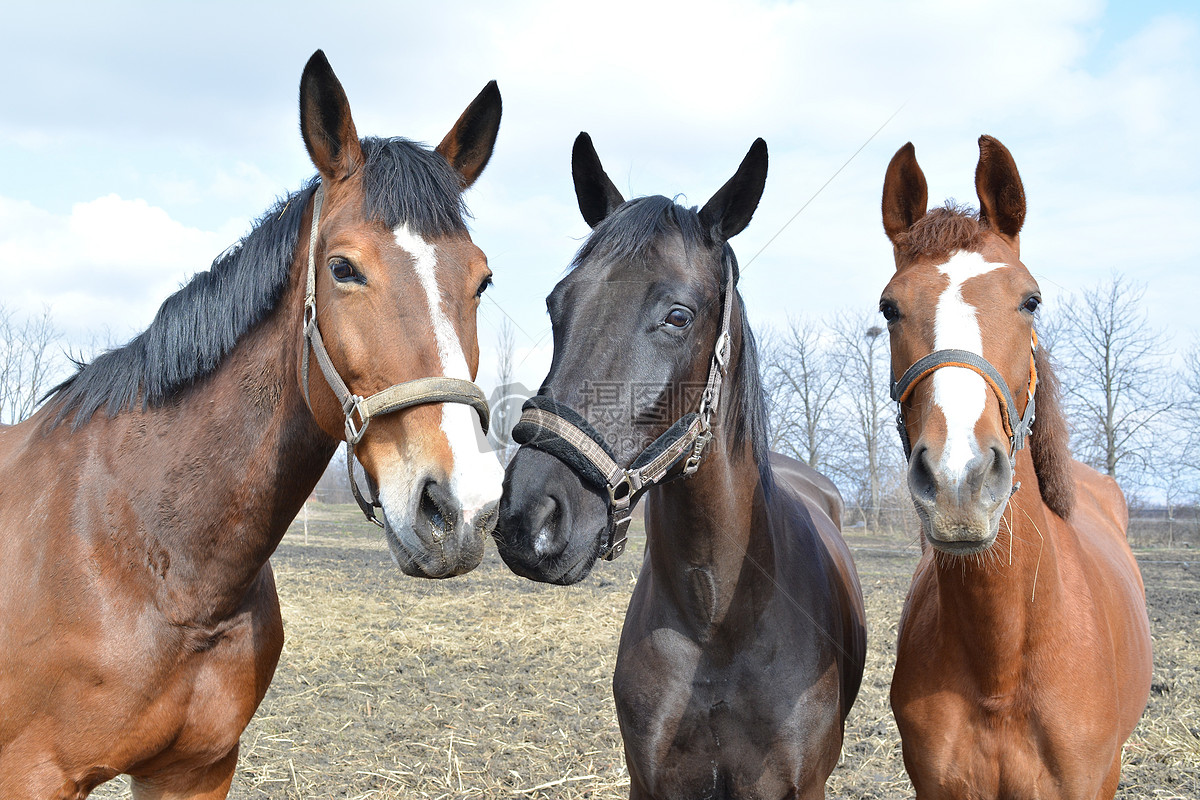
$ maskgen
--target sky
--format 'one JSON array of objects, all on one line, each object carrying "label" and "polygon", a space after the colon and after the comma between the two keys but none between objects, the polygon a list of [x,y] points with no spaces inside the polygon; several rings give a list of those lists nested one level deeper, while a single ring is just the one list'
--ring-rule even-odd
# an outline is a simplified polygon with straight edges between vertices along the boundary
[{"label": "sky", "polygon": [[488,256],[496,280],[480,311],[481,385],[493,384],[497,330],[505,317],[516,324],[516,379],[535,388],[549,364],[550,340],[544,301],[589,230],[577,211],[570,175],[570,147],[580,130],[591,134],[606,170],[626,197],[661,193],[700,206],[730,177],[756,136],[766,138],[771,156],[766,190],[752,224],[732,242],[742,264],[741,290],[755,328],[851,309],[873,310],[894,266],[878,210],[885,167],[898,147],[913,141],[935,206],[947,197],[977,205],[973,183],[979,134],[996,135],[1016,157],[1029,202],[1021,256],[1039,282],[1048,307],[1118,272],[1146,287],[1146,311],[1179,350],[1189,347],[1200,331],[1194,307],[1200,291],[1200,9],[1192,2],[1100,2],[1089,0],[873,2],[633,2],[245,3],[25,3],[5,10],[0,123],[0,306],[23,316],[49,310],[69,344],[122,343],[147,326],[161,301],[243,235],[262,212],[313,174],[298,131],[298,77],[313,50],[323,49],[346,90],[360,135],[401,135],[435,145],[487,80],[498,80],[505,111],[493,160],[467,196],[473,238]]}]

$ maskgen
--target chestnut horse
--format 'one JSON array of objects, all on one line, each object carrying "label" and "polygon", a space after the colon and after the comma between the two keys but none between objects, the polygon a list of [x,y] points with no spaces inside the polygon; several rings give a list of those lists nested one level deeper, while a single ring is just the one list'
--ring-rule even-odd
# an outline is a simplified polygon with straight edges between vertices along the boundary
[{"label": "chestnut horse", "polygon": [[883,225],[894,246],[896,272],[882,294],[881,310],[888,323],[900,429],[909,456],[908,483],[921,522],[923,552],[901,618],[891,701],[902,739],[904,761],[919,798],[1112,798],[1118,785],[1122,747],[1147,703],[1151,678],[1151,646],[1142,579],[1125,537],[1129,513],[1116,482],[1069,458],[1068,436],[1048,358],[1036,345],[1035,312],[1042,301],[1038,285],[1020,259],[1019,236],[1026,210],[1023,186],[1012,156],[1000,142],[984,135],[976,175],[978,214],[949,205],[926,212],[927,188],[911,143],[900,149],[888,166],[883,193]]},{"label": "chestnut horse", "polygon": [[754,341],[736,285],[737,267],[728,240],[748,225],[764,187],[768,156],[762,139],[754,144],[735,175],[698,213],[659,196],[625,201],[605,173],[586,133],[574,145],[573,169],[579,208],[594,230],[577,255],[574,267],[547,298],[555,338],[552,366],[538,396],[530,400],[513,436],[524,443],[508,466],[496,535],[501,556],[516,573],[536,580],[572,584],[590,573],[597,558],[619,555],[630,508],[645,493],[647,549],[621,635],[613,686],[634,798],[820,797],[839,756],[845,719],[860,686],[865,654],[864,608],[855,568],[839,529],[843,502],[832,483],[805,465],[767,451],[765,408]]},{"label": "chestnut horse", "polygon": [[[499,122],[501,98],[493,82],[470,105],[434,152],[404,140],[358,139],[344,91],[319,50],[303,70],[300,98],[302,136],[320,177],[267,213],[244,240],[165,302],[151,326],[127,345],[82,366],[33,417],[0,433],[0,798],[82,798],[103,781],[128,772],[136,798],[224,799],[234,774],[240,736],[264,696],[280,655],[284,635],[269,557],[327,465],[348,425],[365,426],[370,410],[354,399],[345,412],[328,381],[344,378],[352,393],[367,394],[420,378],[469,392],[477,364],[476,308],[491,273],[464,226],[461,195],[489,161]],[[410,574],[439,577],[469,570],[479,562],[502,480],[493,455],[479,452],[479,425],[467,405],[425,404],[370,420],[356,449],[372,485],[378,486],[388,542],[400,567]],[[316,370],[304,381],[318,322],[332,373]],[[324,197],[316,232],[310,231],[317,199]]]}]

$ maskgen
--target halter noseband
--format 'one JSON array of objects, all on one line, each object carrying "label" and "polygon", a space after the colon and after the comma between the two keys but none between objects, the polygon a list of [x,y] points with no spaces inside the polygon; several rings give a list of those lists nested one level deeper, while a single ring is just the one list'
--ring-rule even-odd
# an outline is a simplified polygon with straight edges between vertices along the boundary
[{"label": "halter noseband", "polygon": [[1016,452],[1024,446],[1026,437],[1030,434],[1035,417],[1035,394],[1038,381],[1036,367],[1037,336],[1034,330],[1031,337],[1030,376],[1027,391],[1027,402],[1023,417],[1018,417],[1015,402],[1005,380],[994,366],[981,356],[969,351],[954,349],[937,350],[923,357],[910,366],[898,380],[892,377],[891,398],[898,404],[897,427],[903,444],[906,460],[911,457],[911,447],[903,416],[903,405],[918,382],[942,367],[957,367],[969,369],[980,375],[996,395],[1001,409],[1001,421],[1010,442],[1009,462],[1014,462]]},{"label": "halter noseband", "polygon": [[489,426],[489,406],[481,388],[469,381],[443,376],[420,378],[392,386],[366,397],[352,393],[332,362],[323,343],[317,322],[315,283],[315,253],[320,215],[323,203],[323,183],[315,192],[310,234],[303,324],[304,348],[302,360],[302,378],[305,400],[312,411],[309,395],[309,350],[313,353],[324,377],[340,403],[345,417],[345,435],[349,481],[354,497],[368,520],[383,528],[383,523],[374,515],[374,509],[383,507],[377,498],[366,499],[359,488],[353,470],[355,445],[362,439],[372,419],[416,405],[453,402],[469,405],[477,411],[485,435]]},{"label": "halter noseband", "polygon": [[[726,244],[724,254],[725,284],[722,300],[722,320],[699,409],[680,418],[636,457],[627,468],[617,463],[615,454],[598,431],[581,415],[569,406],[543,394],[531,397],[523,406],[521,419],[512,431],[512,438],[522,445],[536,448],[556,457],[574,471],[581,481],[607,493],[609,522],[601,546],[600,558],[611,562],[623,553],[634,506],[651,487],[678,477],[691,477],[698,469],[712,436],[711,421],[719,407],[721,390],[728,363],[731,338],[729,333],[734,279],[736,265],[732,251]],[[671,475],[681,462],[683,470]]]}]

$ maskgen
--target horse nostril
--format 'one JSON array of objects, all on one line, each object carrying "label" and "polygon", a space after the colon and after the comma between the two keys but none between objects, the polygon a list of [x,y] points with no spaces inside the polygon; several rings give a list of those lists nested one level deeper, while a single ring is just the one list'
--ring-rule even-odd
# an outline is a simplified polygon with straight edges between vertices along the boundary
[{"label": "horse nostril", "polygon": [[911,459],[908,475],[910,490],[914,498],[922,502],[932,504],[936,501],[937,489],[932,467],[929,462],[929,448],[919,444]]},{"label": "horse nostril", "polygon": [[429,524],[429,532],[432,539],[439,542],[454,530],[456,521],[455,504],[448,491],[437,481],[429,480],[422,489],[419,505],[419,518]]},{"label": "horse nostril", "polygon": [[559,505],[553,496],[546,496],[533,511],[530,517],[530,529],[533,535],[533,547],[538,556],[543,557],[551,553],[556,548],[557,530],[560,514]]}]

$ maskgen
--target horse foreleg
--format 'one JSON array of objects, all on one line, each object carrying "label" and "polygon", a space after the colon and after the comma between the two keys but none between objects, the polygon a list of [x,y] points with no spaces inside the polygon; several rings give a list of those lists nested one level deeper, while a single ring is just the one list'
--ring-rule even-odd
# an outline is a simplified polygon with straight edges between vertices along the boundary
[{"label": "horse foreleg", "polygon": [[132,781],[132,800],[226,800],[236,769],[238,750],[236,745],[230,753],[216,763],[204,767],[161,773],[147,777],[134,777]]},{"label": "horse foreleg", "polygon": [[1122,764],[1122,756],[1121,749],[1118,747],[1118,751],[1110,770],[1103,783],[1100,791],[1097,795],[1097,800],[1112,800],[1116,793],[1120,778],[1120,772]]}]

